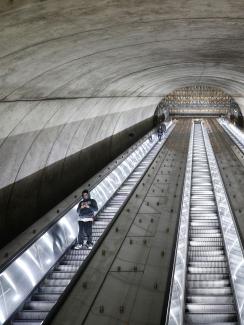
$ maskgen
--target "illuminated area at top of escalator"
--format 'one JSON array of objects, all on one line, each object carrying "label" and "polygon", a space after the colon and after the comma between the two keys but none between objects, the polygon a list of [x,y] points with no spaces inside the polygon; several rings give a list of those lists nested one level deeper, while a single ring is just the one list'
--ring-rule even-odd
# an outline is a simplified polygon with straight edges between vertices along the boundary
[{"label": "illuminated area at top of escalator", "polygon": [[169,94],[163,98],[159,105],[161,107],[168,111],[170,115],[202,115],[202,116],[206,115],[219,116],[231,114],[237,114],[234,112],[240,112],[239,107],[232,97],[225,93],[220,89],[199,84],[200,85],[190,86],[178,89]]}]

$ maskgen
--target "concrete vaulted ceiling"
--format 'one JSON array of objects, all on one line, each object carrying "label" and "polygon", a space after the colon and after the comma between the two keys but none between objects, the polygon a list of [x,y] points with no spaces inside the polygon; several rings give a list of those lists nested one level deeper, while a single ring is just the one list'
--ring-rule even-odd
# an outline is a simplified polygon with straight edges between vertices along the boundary
[{"label": "concrete vaulted ceiling", "polygon": [[[150,0],[121,1],[109,0],[100,1],[88,0],[12,1],[0,0],[0,207],[1,211],[0,232],[15,228],[11,236],[6,236],[5,243],[18,232],[16,221],[26,215],[21,231],[25,228],[81,183],[87,177],[107,162],[152,126],[152,119],[156,106],[163,96],[178,88],[190,85],[205,84],[219,88],[234,97],[244,113],[244,0]],[[95,154],[99,154],[100,165],[96,164],[86,173],[90,164],[85,162]],[[127,139],[124,135],[134,130],[135,139]],[[22,207],[28,203],[28,211]]]}]

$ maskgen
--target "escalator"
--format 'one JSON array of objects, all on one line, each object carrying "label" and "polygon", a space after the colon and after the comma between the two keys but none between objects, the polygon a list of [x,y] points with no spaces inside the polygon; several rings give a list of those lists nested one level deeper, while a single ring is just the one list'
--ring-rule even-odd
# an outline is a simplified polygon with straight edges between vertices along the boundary
[{"label": "escalator", "polygon": [[243,309],[244,297],[243,293],[244,285],[244,257],[242,245],[234,219],[223,184],[214,154],[205,126],[200,120],[193,123],[189,148],[184,187],[182,198],[182,203],[176,250],[167,315],[167,325],[202,325],[209,324],[214,325],[221,324],[231,325],[244,324]]},{"label": "escalator", "polygon": [[230,281],[230,274],[226,255],[223,240],[214,192],[205,146],[201,124],[195,124],[193,143],[192,176],[190,206],[190,221],[189,234],[186,291],[185,324],[237,324],[237,317],[233,293]]},{"label": "escalator", "polygon": [[36,240],[28,246],[5,267],[0,274],[0,290],[2,294],[0,302],[0,324],[8,323],[14,325],[39,325],[49,321],[50,316],[64,299],[93,255],[137,185],[156,156],[174,127],[171,121],[167,126],[167,133],[163,142],[158,142],[155,134],[145,139],[139,143],[138,147],[134,147],[120,165],[116,166],[91,192],[93,197],[97,200],[99,208],[93,228],[93,239],[94,245],[92,249],[84,247],[79,250],[73,250],[77,234],[77,223],[76,204],[60,219],[41,234]]},{"label": "escalator", "polygon": [[[14,325],[38,325],[42,323],[50,311],[57,302],[59,298],[74,277],[76,273],[89,254],[91,250],[83,247],[81,250],[75,250],[72,246],[41,283],[22,308],[16,315],[12,323]],[[109,200],[101,211],[96,217],[97,220],[93,227],[93,241],[95,245],[130,194],[135,186],[141,178],[156,155],[161,146],[158,142],[148,155],[144,159],[118,190],[113,197]]]},{"label": "escalator", "polygon": [[227,120],[222,118],[218,118],[217,120],[218,122],[222,127],[226,133],[227,133],[234,143],[235,143],[242,153],[244,153],[244,136],[243,132],[230,122]]}]

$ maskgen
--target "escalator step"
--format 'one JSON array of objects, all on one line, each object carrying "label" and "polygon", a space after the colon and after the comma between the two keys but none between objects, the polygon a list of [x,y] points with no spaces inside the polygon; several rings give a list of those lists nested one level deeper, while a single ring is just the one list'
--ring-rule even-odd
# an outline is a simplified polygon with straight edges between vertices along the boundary
[{"label": "escalator step", "polygon": [[65,261],[80,261],[80,262],[84,261],[84,260],[87,256],[89,254],[84,255],[86,254],[73,254],[71,255],[65,255],[64,259],[62,260]]},{"label": "escalator step", "polygon": [[223,255],[220,255],[216,256],[189,256],[188,259],[189,262],[193,261],[196,262],[215,262],[226,261],[226,257]]},{"label": "escalator step", "polygon": [[20,320],[44,320],[46,317],[48,313],[49,312],[35,311],[21,311],[17,313],[17,317],[16,318]]},{"label": "escalator step", "polygon": [[206,295],[204,296],[214,295],[225,296],[232,295],[232,291],[230,287],[225,287],[223,288],[187,288],[187,296],[201,296]]},{"label": "escalator step", "polygon": [[205,314],[205,313],[220,314],[218,313],[225,314],[235,314],[234,304],[191,304],[187,303],[186,306],[186,311],[190,313]]},{"label": "escalator step", "polygon": [[188,280],[188,288],[209,288],[207,287],[213,288],[226,287],[230,286],[230,281],[227,279],[223,280],[207,280],[209,281],[201,280]]},{"label": "escalator step", "polygon": [[213,296],[188,296],[187,295],[186,300],[188,303],[201,304],[233,304],[234,302],[234,298],[231,296],[217,296],[211,295]]},{"label": "escalator step", "polygon": [[49,276],[50,279],[72,279],[75,274],[75,272],[52,272]]},{"label": "escalator step", "polygon": [[229,275],[227,274],[202,274],[198,273],[200,274],[194,273],[196,274],[189,274],[188,272],[187,277],[187,279],[190,280],[218,280],[229,279]]},{"label": "escalator step", "polygon": [[33,310],[36,311],[44,311],[42,312],[50,311],[54,304],[54,302],[48,301],[31,301],[26,303],[25,303],[23,312],[24,311],[26,310],[29,311]]},{"label": "escalator step", "polygon": [[65,287],[61,286],[62,287],[54,286],[56,287],[48,286],[41,286],[38,288],[38,292],[42,294],[62,294],[65,289]]},{"label": "escalator step", "polygon": [[44,278],[43,284],[46,286],[62,286],[66,287],[69,284],[70,280],[71,279],[52,279],[46,278],[45,280]]},{"label": "escalator step", "polygon": [[211,256],[224,255],[225,257],[224,251],[224,247],[218,246],[207,246],[203,247],[199,246],[193,246],[189,247],[189,254],[192,254],[189,256]]},{"label": "escalator step", "polygon": [[51,301],[56,302],[60,296],[60,294],[36,294],[32,296],[32,300],[35,301]]},{"label": "escalator step", "polygon": [[186,324],[192,325],[193,323],[200,324],[208,324],[219,323],[217,324],[223,323],[225,324],[229,322],[237,322],[237,318],[235,314],[225,314],[219,313],[221,314],[204,313],[200,314],[192,313],[187,313],[186,312],[185,317]]},{"label": "escalator step", "polygon": [[195,267],[212,268],[227,267],[227,262],[223,261],[210,262],[210,261],[203,262],[195,261],[189,261],[188,265],[191,267]]},{"label": "escalator step", "polygon": [[204,325],[208,324],[215,325],[239,325],[239,323],[237,322],[231,322],[227,321],[221,322],[223,321],[219,322],[215,322],[207,323],[209,322],[205,323],[199,322],[196,323],[191,321],[191,322],[184,323],[184,325]]}]

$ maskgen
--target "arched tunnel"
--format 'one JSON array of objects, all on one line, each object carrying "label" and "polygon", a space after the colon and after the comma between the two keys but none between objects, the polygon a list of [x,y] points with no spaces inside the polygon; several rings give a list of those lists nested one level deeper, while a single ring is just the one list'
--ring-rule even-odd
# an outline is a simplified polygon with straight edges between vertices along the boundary
[{"label": "arched tunnel", "polygon": [[[74,324],[191,324],[244,324],[242,307],[244,283],[243,275],[244,209],[243,203],[244,147],[243,123],[244,105],[244,2],[239,0],[170,0],[135,1],[21,0],[0,0],[0,247],[0,324]],[[86,188],[98,204],[98,212],[92,215],[93,248],[74,249],[79,241],[79,224],[84,224],[76,210]],[[182,235],[183,220],[188,226]],[[201,287],[212,289],[206,293]],[[118,205],[116,212],[111,208]]]}]

